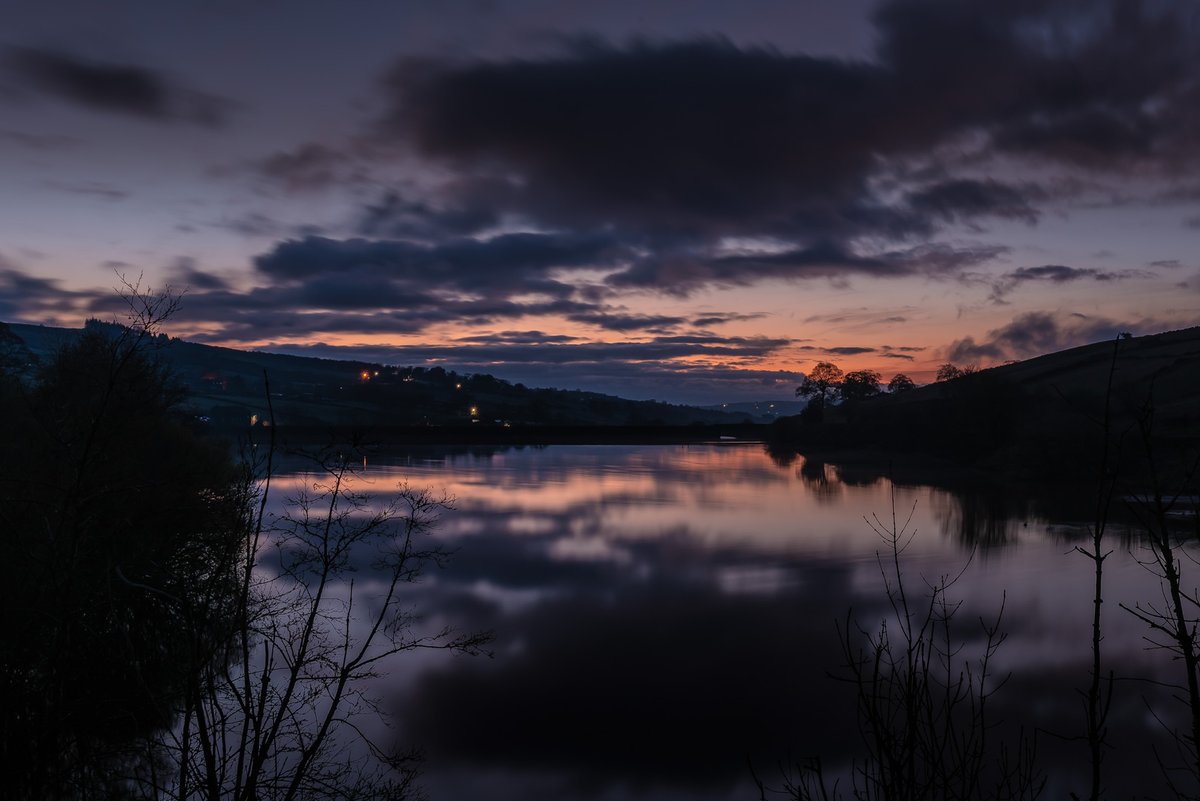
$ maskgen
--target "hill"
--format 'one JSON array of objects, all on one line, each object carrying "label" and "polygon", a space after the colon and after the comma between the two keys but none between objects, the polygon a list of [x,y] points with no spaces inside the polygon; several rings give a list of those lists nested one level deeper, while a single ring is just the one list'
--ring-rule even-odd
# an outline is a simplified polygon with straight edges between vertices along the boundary
[{"label": "hill", "polygon": [[980,371],[895,395],[883,395],[832,408],[823,423],[807,424],[792,416],[775,425],[775,439],[802,447],[847,447],[934,453],[961,462],[1058,477],[1094,473],[1104,444],[1106,409],[1110,444],[1119,458],[1130,464],[1144,458],[1143,425],[1149,442],[1164,457],[1179,461],[1200,446],[1200,327],[1096,343]]},{"label": "hill", "polygon": [[[344,426],[381,427],[454,426],[670,426],[741,423],[750,416],[651,401],[634,401],[600,393],[527,387],[483,374],[462,374],[442,368],[400,367],[367,362],[333,360],[222,348],[158,336],[155,343],[159,356],[187,392],[186,408],[203,421],[217,427],[236,427],[266,419],[268,412],[263,375],[269,377],[271,405],[277,425],[296,427]],[[80,334],[78,329],[3,323],[0,345],[16,364],[31,366]],[[104,327],[110,325],[93,321],[88,325]]]}]

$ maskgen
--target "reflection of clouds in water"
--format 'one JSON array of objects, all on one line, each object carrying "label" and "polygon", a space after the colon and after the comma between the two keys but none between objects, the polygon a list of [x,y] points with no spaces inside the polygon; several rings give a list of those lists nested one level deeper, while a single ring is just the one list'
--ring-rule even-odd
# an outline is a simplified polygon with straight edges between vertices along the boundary
[{"label": "reflection of clouds in water", "polygon": [[[824,731],[818,721],[835,719],[845,699],[827,691],[811,697],[804,689],[820,683],[827,666],[815,654],[832,653],[836,636],[820,600],[840,595],[829,590],[838,577],[813,575],[806,583],[810,591],[781,598],[755,595],[729,596],[701,586],[672,583],[649,585],[615,594],[578,594],[525,610],[506,621],[507,632],[525,644],[520,653],[491,663],[463,662],[424,675],[418,683],[400,691],[401,718],[413,737],[421,737],[432,759],[465,760],[486,769],[541,772],[558,778],[566,785],[548,797],[570,797],[586,789],[685,787],[701,797],[746,783],[745,757],[753,754],[762,765],[775,765],[791,744],[806,747],[853,739],[850,732]],[[511,788],[492,797],[520,797],[520,790]]]},{"label": "reflection of clouds in water", "polygon": [[724,594],[763,594],[772,595],[779,594],[797,584],[799,579],[795,572],[784,566],[778,565],[736,565],[718,569],[716,576],[716,584]]},{"label": "reflection of clouds in water", "polygon": [[[825,676],[840,663],[834,624],[850,608],[868,629],[885,615],[876,551],[884,547],[862,516],[891,517],[891,484],[876,470],[843,468],[800,457],[776,461],[760,447],[554,447],[375,464],[371,491],[385,494],[402,477],[415,486],[445,486],[459,501],[437,533],[457,550],[448,568],[405,592],[427,614],[421,625],[495,630],[495,660],[464,660],[432,655],[404,661],[390,687],[405,724],[401,739],[428,748],[434,797],[575,798],[587,792],[614,799],[634,797],[705,799],[753,796],[744,761],[749,754],[766,773],[782,760],[820,752],[836,765],[858,746],[852,697]],[[959,573],[977,545],[981,547],[951,595],[963,600],[963,637],[974,639],[979,615],[993,615],[1007,590],[1007,640],[997,666],[1015,672],[1011,687],[994,702],[1006,718],[1061,731],[1077,724],[1077,688],[1086,681],[1091,565],[1047,533],[1047,524],[1003,496],[966,497],[914,484],[895,488],[895,504],[902,521],[912,507],[916,536],[903,561],[911,581]],[[1115,662],[1143,672],[1170,670],[1160,655],[1143,652],[1140,626],[1117,609],[1117,601],[1147,597],[1147,577],[1127,555],[1112,558],[1106,608],[1106,649]],[[1151,738],[1135,700],[1138,690],[1121,697],[1117,713],[1127,739]],[[1053,759],[1076,765],[1067,745],[1046,746]]]},{"label": "reflection of clouds in water", "polygon": [[547,554],[552,560],[561,561],[613,562],[625,566],[629,565],[634,561],[630,551],[619,547],[610,541],[600,537],[570,536],[553,540],[547,549]]},{"label": "reflection of clouds in water", "polygon": [[855,516],[847,516],[840,504],[851,503],[867,508],[883,508],[889,501],[886,481],[845,486],[834,469],[822,466],[819,487],[792,469],[776,467],[760,446],[552,446],[539,451],[505,452],[489,459],[475,458],[456,461],[452,473],[414,463],[376,468],[419,485],[443,483],[458,500],[459,513],[442,530],[443,537],[480,533],[527,535],[555,531],[624,541],[658,539],[682,526],[707,547],[748,542],[767,552],[837,552],[872,543],[872,536]]}]

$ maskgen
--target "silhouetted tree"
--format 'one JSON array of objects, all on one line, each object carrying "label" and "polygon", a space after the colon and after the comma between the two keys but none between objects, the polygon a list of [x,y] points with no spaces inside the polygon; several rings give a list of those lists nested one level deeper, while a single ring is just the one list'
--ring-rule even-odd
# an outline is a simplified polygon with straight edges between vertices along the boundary
[{"label": "silhouetted tree", "polygon": [[978,368],[974,365],[969,365],[965,367],[959,367],[951,363],[945,363],[939,367],[936,374],[935,381],[940,382],[948,381],[958,379],[978,372]]},{"label": "silhouetted tree", "polygon": [[[123,795],[117,776],[140,759],[134,748],[147,733],[171,724],[172,699],[180,696],[188,682],[186,667],[193,645],[174,606],[136,587],[149,582],[178,598],[228,594],[214,568],[239,543],[248,486],[224,447],[198,439],[177,407],[181,394],[153,353],[154,325],[173,308],[173,298],[134,295],[131,302],[144,304],[131,327],[92,326],[45,363],[28,385],[8,386],[0,413],[0,520],[6,577],[1,583],[7,621],[0,636],[0,742],[6,798],[33,799]],[[216,605],[210,611],[219,616],[229,610]]]},{"label": "silhouetted tree", "polygon": [[956,618],[960,605],[950,594],[959,576],[924,577],[914,583],[906,573],[902,556],[915,535],[911,514],[900,524],[893,498],[890,521],[874,516],[866,520],[884,543],[877,555],[888,610],[879,623],[865,625],[850,612],[838,629],[844,663],[839,678],[856,690],[857,720],[864,748],[849,768],[848,782],[829,777],[819,756],[802,760],[784,774],[782,787],[772,788],[756,777],[762,801],[771,793],[802,801],[828,801],[848,796],[858,801],[1033,801],[1040,795],[1046,780],[1036,763],[1036,742],[1021,734],[1012,745],[995,743],[996,722],[990,712],[990,701],[1006,681],[994,668],[995,657],[1005,638],[1000,626],[1004,608],[990,621],[980,618],[974,634],[963,634]]},{"label": "silhouetted tree", "polygon": [[[216,659],[205,650],[202,630],[191,628],[196,646],[190,661],[190,683],[174,708],[177,724],[151,738],[150,749],[158,759],[136,772],[134,786],[145,799],[183,798],[207,801],[274,799],[399,799],[408,797],[415,764],[414,752],[391,752],[369,738],[370,719],[386,718],[377,700],[365,691],[368,681],[378,677],[385,660],[403,651],[434,648],[476,653],[489,637],[450,630],[419,631],[404,585],[416,581],[428,565],[441,563],[447,553],[425,539],[450,499],[402,486],[392,502],[372,500],[355,489],[354,477],[362,452],[346,446],[315,454],[310,487],[291,499],[286,512],[274,519],[265,514],[270,468],[268,462],[257,518],[227,570],[238,578],[236,614],[221,633]],[[213,618],[201,601],[174,600],[182,620],[189,624]],[[356,591],[354,574],[368,574],[369,596]],[[157,588],[146,586],[147,593],[161,594]]]},{"label": "silhouetted tree", "polygon": [[881,374],[876,371],[870,370],[859,370],[847,373],[839,387],[839,391],[843,401],[850,402],[859,401],[880,393]]},{"label": "silhouetted tree", "polygon": [[819,401],[822,407],[835,396],[844,376],[843,371],[834,364],[827,362],[818,362],[796,390],[796,396],[810,398]]},{"label": "silhouetted tree", "polygon": [[910,377],[902,373],[897,373],[889,382],[887,386],[888,391],[893,394],[897,394],[914,389],[916,385]]}]

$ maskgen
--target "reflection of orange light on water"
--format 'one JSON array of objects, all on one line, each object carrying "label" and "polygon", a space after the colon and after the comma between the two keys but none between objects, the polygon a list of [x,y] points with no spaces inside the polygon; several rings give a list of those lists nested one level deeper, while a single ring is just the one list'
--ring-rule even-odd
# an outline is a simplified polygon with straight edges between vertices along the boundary
[{"label": "reflection of orange light on water", "polygon": [[[511,536],[547,538],[552,558],[626,561],[631,555],[624,543],[657,540],[792,554],[799,552],[826,553],[852,551],[871,556],[879,546],[878,538],[858,512],[882,513],[891,508],[890,484],[872,473],[847,479],[831,464],[807,463],[801,455],[787,465],[778,464],[757,444],[637,448],[578,448],[578,460],[530,459],[521,454],[496,455],[487,460],[439,464],[374,462],[368,474],[347,479],[351,488],[366,492],[377,502],[384,503],[394,488],[404,483],[434,487],[458,499],[458,512],[446,518],[445,536],[463,536],[503,530]],[[919,500],[912,526],[921,531],[938,531],[937,506],[929,499],[929,488],[896,487],[896,507],[909,509]],[[280,498],[291,492],[315,491],[325,477],[311,472],[278,476],[271,481]]]}]

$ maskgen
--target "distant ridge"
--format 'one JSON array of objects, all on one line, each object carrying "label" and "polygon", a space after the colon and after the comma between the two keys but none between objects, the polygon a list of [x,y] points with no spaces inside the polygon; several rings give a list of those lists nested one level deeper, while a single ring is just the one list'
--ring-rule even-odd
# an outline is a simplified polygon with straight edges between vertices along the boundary
[{"label": "distant ridge", "polygon": [[[159,336],[154,343],[160,356],[187,391],[187,408],[204,422],[221,428],[242,426],[267,419],[264,372],[270,381],[271,403],[278,426],[327,426],[392,427],[419,426],[675,426],[743,423],[755,416],[652,401],[634,401],[600,393],[527,387],[480,373],[462,374],[442,368],[398,367],[363,361],[346,361],[232,349]],[[81,334],[82,330],[14,323],[6,325],[8,333],[37,358],[42,360]],[[89,325],[106,327],[112,324],[93,322]]]}]

